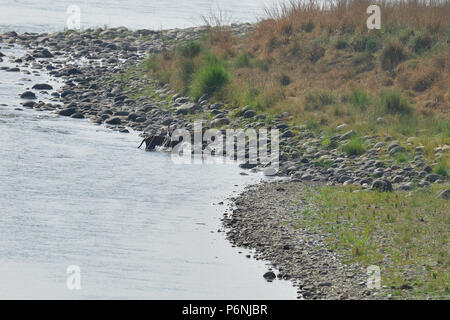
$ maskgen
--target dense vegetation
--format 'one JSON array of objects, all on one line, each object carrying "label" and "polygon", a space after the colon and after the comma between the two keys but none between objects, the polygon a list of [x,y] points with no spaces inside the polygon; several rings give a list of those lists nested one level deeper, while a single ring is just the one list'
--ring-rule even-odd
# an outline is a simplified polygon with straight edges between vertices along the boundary
[{"label": "dense vegetation", "polygon": [[326,8],[309,1],[295,3],[269,10],[267,19],[262,20],[249,35],[243,38],[232,35],[225,25],[212,25],[209,34],[202,39],[149,58],[147,65],[155,77],[164,83],[168,83],[175,89],[196,99],[207,92],[216,99],[229,104],[231,109],[247,106],[270,115],[288,111],[293,116],[292,125],[305,124],[317,130],[331,131],[338,125],[346,123],[360,135],[389,135],[400,139],[416,136],[425,149],[425,154],[431,158],[435,147],[450,144],[450,109],[449,78],[450,4],[446,2],[421,1],[381,2],[382,29],[369,31],[366,26],[368,1],[335,1],[333,6]]}]

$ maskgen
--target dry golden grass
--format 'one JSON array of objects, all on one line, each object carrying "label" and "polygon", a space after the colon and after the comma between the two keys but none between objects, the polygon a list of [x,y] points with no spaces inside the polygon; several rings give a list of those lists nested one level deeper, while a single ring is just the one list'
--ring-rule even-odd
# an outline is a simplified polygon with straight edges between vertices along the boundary
[{"label": "dry golden grass", "polygon": [[[228,103],[234,108],[250,105],[256,109],[271,114],[289,111],[293,116],[293,124],[314,123],[316,128],[329,129],[344,122],[361,133],[401,136],[425,135],[424,141],[429,149],[450,142],[448,125],[450,114],[449,63],[450,1],[342,1],[338,0],[321,5],[313,1],[300,1],[267,10],[267,17],[259,22],[251,33],[245,38],[234,37],[218,16],[210,19],[210,34],[202,44],[202,55],[212,54],[220,59],[230,75],[230,81],[214,97]],[[156,74],[178,90],[188,93],[189,83],[180,71],[190,63],[194,65],[193,72],[201,67],[201,57],[187,59],[172,52],[155,58],[157,62]],[[382,114],[380,104],[382,93],[389,90],[397,90],[416,112],[406,118],[399,115]],[[381,8],[381,30],[368,30],[366,24],[368,6],[377,3]],[[346,101],[354,87],[369,98],[355,106]],[[387,119],[380,124],[375,120],[381,116]],[[331,103],[325,99],[327,95],[333,95]]]}]

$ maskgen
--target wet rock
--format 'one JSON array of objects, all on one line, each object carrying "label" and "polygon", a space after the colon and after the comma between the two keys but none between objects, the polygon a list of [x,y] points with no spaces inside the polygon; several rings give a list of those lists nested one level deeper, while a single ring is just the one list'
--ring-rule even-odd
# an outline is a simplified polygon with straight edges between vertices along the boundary
[{"label": "wet rock", "polygon": [[50,85],[46,84],[35,84],[32,88],[32,89],[37,90],[51,90],[54,88]]},{"label": "wet rock", "polygon": [[53,58],[54,56],[49,50],[44,48],[39,48],[41,49],[36,49],[33,53],[33,57],[36,58]]},{"label": "wet rock", "polygon": [[258,165],[256,164],[247,163],[243,163],[239,165],[240,168],[245,169],[251,169],[256,167]]},{"label": "wet rock", "polygon": [[20,96],[20,98],[25,99],[36,99],[36,95],[32,92],[31,91],[27,91],[23,93]]},{"label": "wet rock", "polygon": [[106,120],[106,123],[112,125],[120,125],[122,122],[120,118],[116,117]]},{"label": "wet rock", "polygon": [[266,272],[263,276],[266,280],[270,280],[271,281],[277,278],[276,277],[276,276],[274,272],[270,271]]},{"label": "wet rock", "polygon": [[76,113],[77,112],[77,108],[73,107],[70,107],[63,109],[59,111],[59,115],[66,116],[70,116]]},{"label": "wet rock", "polygon": [[81,119],[85,118],[83,114],[81,113],[76,113],[72,115],[71,114],[71,118]]},{"label": "wet rock", "polygon": [[29,101],[22,103],[23,106],[27,108],[33,108],[36,104],[36,103],[32,101]]}]

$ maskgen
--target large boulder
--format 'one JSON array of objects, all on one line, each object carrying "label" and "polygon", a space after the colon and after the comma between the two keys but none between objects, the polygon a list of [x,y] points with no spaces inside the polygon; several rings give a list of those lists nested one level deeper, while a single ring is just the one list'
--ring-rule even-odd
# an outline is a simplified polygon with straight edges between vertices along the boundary
[{"label": "large boulder", "polygon": [[20,96],[20,98],[25,99],[36,99],[36,95],[32,92],[31,91],[27,91],[23,93]]}]

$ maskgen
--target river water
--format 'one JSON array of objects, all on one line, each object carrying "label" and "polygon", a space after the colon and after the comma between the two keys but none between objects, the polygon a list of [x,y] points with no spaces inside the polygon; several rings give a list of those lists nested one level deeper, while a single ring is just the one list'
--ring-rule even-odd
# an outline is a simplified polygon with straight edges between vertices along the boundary
[{"label": "river water", "polygon": [[58,1],[44,0],[0,0],[0,32],[12,30],[19,32],[50,32],[63,30],[70,15],[67,10],[71,5],[75,5],[80,9],[81,28],[96,27],[113,27],[124,26],[134,29],[156,29],[181,28],[202,25],[205,17],[210,17],[212,13],[226,23],[243,22],[253,22],[265,14],[265,8],[269,8],[281,1],[267,0],[251,0],[247,1],[235,0],[131,0],[127,1],[117,0],[62,0]]},{"label": "river water", "polygon": [[[36,83],[50,83],[56,88],[60,85],[43,74],[24,74],[23,69],[18,73],[0,70],[0,299],[22,298],[29,299],[292,299],[296,297],[295,288],[287,281],[266,282],[262,276],[268,267],[264,262],[246,258],[252,252],[232,247],[222,232],[218,232],[226,205],[217,204],[245,187],[262,179],[258,174],[241,175],[242,170],[233,164],[178,165],[172,162],[169,154],[145,152],[136,148],[140,140],[136,132],[124,134],[91,124],[88,120],[77,120],[21,107],[18,95]],[[49,19],[41,19],[52,25],[38,23],[35,29],[11,17],[5,21],[19,31],[40,31],[41,26],[48,31],[57,26]],[[80,267],[81,290],[69,290],[66,285],[68,265]],[[30,6],[30,23],[39,18],[34,14],[43,8],[42,2],[34,7],[27,1],[7,1],[13,5],[5,11],[13,12],[22,6]],[[18,48],[8,48],[0,43],[0,51],[7,55],[0,66],[13,66],[12,58],[22,56],[25,52]],[[5,14],[3,0],[1,14]]]}]

